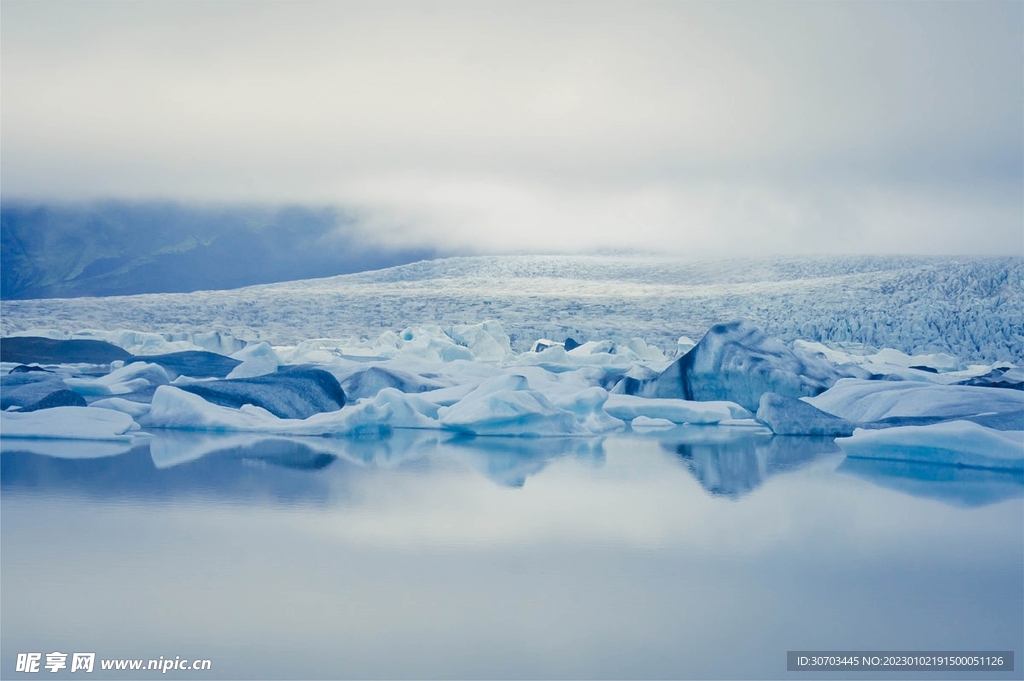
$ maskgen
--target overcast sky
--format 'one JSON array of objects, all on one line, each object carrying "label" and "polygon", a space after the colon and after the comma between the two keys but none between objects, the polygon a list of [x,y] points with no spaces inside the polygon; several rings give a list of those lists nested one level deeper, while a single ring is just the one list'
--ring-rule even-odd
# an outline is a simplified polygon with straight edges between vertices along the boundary
[{"label": "overcast sky", "polygon": [[534,252],[632,248],[677,253],[808,253],[821,252],[1024,253],[1024,2],[625,2],[532,3],[182,2],[3,2],[0,6],[0,73],[2,84],[0,176],[3,199],[169,198],[190,201],[332,204],[354,211],[367,231],[387,242],[495,252]]}]

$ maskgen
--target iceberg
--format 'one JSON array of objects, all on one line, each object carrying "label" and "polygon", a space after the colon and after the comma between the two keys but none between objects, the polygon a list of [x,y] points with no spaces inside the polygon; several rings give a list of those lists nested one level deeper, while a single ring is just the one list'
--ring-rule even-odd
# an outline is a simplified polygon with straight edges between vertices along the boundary
[{"label": "iceberg", "polygon": [[828,361],[788,346],[779,340],[769,337],[759,329],[746,322],[738,321],[713,326],[697,345],[663,372],[654,385],[653,396],[701,401],[726,400],[738,403],[752,412],[757,410],[761,395],[769,391],[793,398],[817,395],[830,387],[843,375]]},{"label": "iceberg", "polygon": [[749,418],[752,414],[738,404],[726,401],[711,401],[703,402],[666,398],[646,398],[628,395],[611,394],[604,406],[606,412],[619,419],[630,421],[642,416],[654,419],[665,419],[676,424],[716,424],[724,420]]},{"label": "iceberg", "polygon": [[972,377],[961,382],[962,385],[975,386],[1005,388],[1019,390],[1024,390],[1024,367],[1018,366],[1012,367],[997,367],[983,375]]},{"label": "iceberg", "polygon": [[0,376],[0,410],[6,410],[16,406],[22,413],[60,406],[86,406],[86,401],[79,395],[71,391],[59,375],[46,371],[24,371]]},{"label": "iceberg", "polygon": [[394,388],[404,393],[420,393],[444,388],[448,386],[439,382],[396,369],[377,366],[373,366],[359,369],[341,380],[341,385],[347,397],[351,399],[357,399],[376,396],[383,388]]},{"label": "iceberg", "polygon": [[5,438],[75,439],[90,440],[116,440],[125,441],[131,439],[129,433],[140,428],[131,416],[113,410],[90,407],[63,406],[26,413],[14,412],[0,412],[0,433]]},{"label": "iceberg", "polygon": [[109,409],[127,414],[134,418],[138,418],[149,413],[150,409],[149,403],[145,402],[139,402],[117,397],[111,397],[93,401],[89,406],[97,408]]},{"label": "iceberg", "polygon": [[867,423],[899,418],[922,417],[945,420],[1005,415],[1008,429],[1017,430],[1024,429],[1024,391],[1000,388],[954,385],[943,385],[910,381],[874,381],[843,378],[827,391],[804,401],[820,410],[851,421]]},{"label": "iceberg", "polygon": [[112,371],[108,374],[97,379],[75,378],[66,378],[65,382],[69,388],[81,395],[90,396],[106,396],[127,394],[153,386],[168,384],[171,380],[164,368],[157,364],[142,362],[134,362]]},{"label": "iceberg", "polygon": [[802,400],[771,393],[764,393],[761,398],[755,419],[767,425],[776,435],[837,436],[851,436],[858,424],[846,420],[823,411]]},{"label": "iceberg", "polygon": [[251,378],[276,372],[281,363],[280,359],[268,343],[261,342],[251,344],[233,354],[231,358],[242,361],[239,365],[233,368],[226,378],[230,379],[239,378]]},{"label": "iceberg", "polygon": [[480,361],[500,362],[512,353],[510,337],[505,333],[500,322],[493,320],[488,320],[479,324],[465,325],[455,325],[447,329],[447,335],[458,344],[468,348],[474,357]]},{"label": "iceberg", "polygon": [[1024,431],[999,431],[966,421],[952,421],[924,426],[903,426],[880,430],[857,429],[851,437],[835,439],[845,454],[850,457],[913,461],[930,463],[1024,471]]},{"label": "iceberg", "polygon": [[270,374],[251,378],[229,379],[180,385],[181,390],[195,394],[216,405],[238,408],[247,405],[259,407],[283,419],[304,419],[318,413],[339,410],[345,405],[345,394],[337,380],[332,374],[321,369],[305,367],[297,367]]},{"label": "iceberg", "polygon": [[240,360],[207,351],[200,351],[190,350],[161,355],[151,355],[145,357],[145,361],[159,365],[175,376],[186,376],[194,378],[224,378],[232,371],[241,364]]},{"label": "iceberg", "polygon": [[662,418],[652,418],[645,416],[637,416],[630,421],[630,425],[633,430],[671,428],[675,427],[677,424],[670,420]]},{"label": "iceberg", "polygon": [[487,379],[451,407],[441,407],[438,411],[442,428],[469,434],[484,435],[541,436],[594,434],[593,428],[606,428],[613,425],[595,413],[607,396],[606,391],[586,393],[563,401],[570,409],[560,408],[540,392],[531,389],[525,376],[506,374]]},{"label": "iceberg", "polygon": [[[211,403],[199,395],[178,387],[166,385],[157,388],[148,415],[140,420],[146,427],[153,427],[230,432],[249,432],[297,435],[347,435],[369,433],[383,434],[389,430],[387,420],[389,413],[378,408],[371,402],[362,403],[352,408],[316,413],[304,419],[280,418],[266,409],[246,402],[237,408]],[[97,410],[109,413],[117,413],[106,410]]]}]

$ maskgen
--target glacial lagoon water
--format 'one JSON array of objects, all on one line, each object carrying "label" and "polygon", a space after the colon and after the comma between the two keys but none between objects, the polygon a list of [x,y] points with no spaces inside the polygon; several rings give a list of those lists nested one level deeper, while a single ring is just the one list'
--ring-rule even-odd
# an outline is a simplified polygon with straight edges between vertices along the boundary
[{"label": "glacial lagoon water", "polygon": [[[679,427],[646,435],[629,433],[600,439],[458,438],[431,432],[401,431],[386,439],[348,440],[157,432],[144,445],[2,440],[0,677],[30,677],[14,672],[18,652],[94,652],[98,659],[210,658],[210,672],[94,671],[89,678],[811,678],[786,669],[786,650],[1014,650],[1015,672],[984,674],[984,678],[1021,678],[1024,653],[1024,481],[1019,473],[846,459],[830,439],[775,437],[753,429]],[[905,673],[906,678],[974,678],[979,674]],[[895,675],[837,673],[814,678],[889,678]],[[44,678],[81,677],[65,669]]]}]

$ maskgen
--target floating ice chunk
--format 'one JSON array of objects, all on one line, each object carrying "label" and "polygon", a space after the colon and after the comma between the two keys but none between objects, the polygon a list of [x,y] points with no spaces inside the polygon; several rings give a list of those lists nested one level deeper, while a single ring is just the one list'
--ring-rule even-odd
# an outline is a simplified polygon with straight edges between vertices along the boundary
[{"label": "floating ice chunk", "polygon": [[26,409],[53,393],[68,389],[68,385],[58,375],[47,372],[19,372],[15,374],[5,374],[0,377],[0,411],[15,407]]},{"label": "floating ice chunk", "polygon": [[677,342],[676,352],[678,357],[684,355],[696,345],[696,342],[687,336],[680,336]]},{"label": "floating ice chunk", "polygon": [[757,428],[766,431],[770,431],[770,429],[762,422],[754,418],[734,419],[725,419],[719,422],[717,426],[740,428]]},{"label": "floating ice chunk", "polygon": [[276,359],[268,356],[259,356],[244,361],[232,370],[226,377],[227,379],[244,378],[252,378],[269,374],[276,372],[279,365]]},{"label": "floating ice chunk", "polygon": [[984,374],[972,377],[960,382],[963,385],[1006,388],[1020,390],[1024,390],[1024,367],[1020,366],[1012,366],[1010,367],[997,367]]},{"label": "floating ice chunk", "polygon": [[196,378],[224,378],[240,364],[240,360],[235,359],[207,351],[185,351],[162,355],[153,355],[145,357],[147,361],[162,366],[171,374]]},{"label": "floating ice chunk", "polygon": [[776,435],[787,435],[851,436],[858,424],[822,411],[805,401],[772,393],[766,393],[761,396],[759,407],[756,416],[757,420],[767,425]]},{"label": "floating ice chunk", "polygon": [[1024,470],[1024,431],[999,431],[966,421],[951,421],[925,426],[907,426],[878,430],[857,429],[851,437],[835,440],[847,456],[915,461],[1003,469]]},{"label": "floating ice chunk", "polygon": [[68,386],[77,393],[83,395],[119,395],[131,393],[145,388],[151,385],[162,385],[170,383],[170,377],[164,368],[157,364],[142,362],[133,362],[97,379],[73,378],[64,379]]},{"label": "floating ice chunk", "polygon": [[531,346],[530,351],[532,353],[538,353],[553,347],[562,347],[564,350],[564,343],[544,338],[536,340]]},{"label": "floating ice chunk", "polygon": [[281,418],[302,419],[318,413],[339,410],[345,405],[345,394],[335,377],[327,371],[315,368],[297,367],[275,373],[252,378],[223,380],[193,383],[180,386],[182,390],[196,394],[215,404],[236,408],[248,404],[261,407]]},{"label": "floating ice chunk", "polygon": [[78,439],[91,440],[126,440],[130,437],[128,433],[139,428],[132,417],[123,413],[106,409],[90,407],[56,407],[27,413],[15,412],[0,412],[0,436],[7,438]]},{"label": "floating ice chunk", "polygon": [[368,397],[372,397],[385,388],[394,388],[405,393],[419,393],[439,389],[447,386],[436,381],[393,368],[374,366],[370,367],[362,367],[341,380],[341,385],[347,397],[353,400]]},{"label": "floating ice chunk", "polygon": [[603,409],[609,397],[609,393],[601,387],[590,387],[575,393],[563,396],[555,400],[554,404],[559,408],[575,414],[577,422],[574,434],[597,434],[620,429],[625,425],[623,421],[610,415]]},{"label": "floating ice chunk", "polygon": [[279,357],[269,344],[265,342],[261,342],[249,345],[230,356],[234,359],[243,362],[237,366],[227,375],[227,379],[242,378],[251,378],[276,372],[281,363]]},{"label": "floating ice chunk", "polygon": [[388,413],[387,424],[394,428],[436,429],[441,427],[437,417],[440,406],[417,395],[407,394],[395,388],[382,388],[371,401],[377,410],[383,413]]},{"label": "floating ice chunk", "polygon": [[627,348],[637,355],[638,359],[655,362],[664,362],[666,358],[659,348],[648,344],[643,338],[635,337],[626,344]]},{"label": "floating ice chunk", "polygon": [[697,402],[679,399],[661,398],[646,398],[620,394],[611,394],[604,406],[605,411],[616,418],[630,421],[640,416],[666,419],[677,424],[687,423],[694,424],[716,424],[726,419],[751,417],[751,413],[734,402],[720,401]]},{"label": "floating ice chunk", "polygon": [[574,414],[558,408],[540,392],[527,390],[500,390],[482,395],[471,394],[451,407],[442,408],[439,413],[442,426],[448,429],[481,435],[543,436],[573,434],[576,428],[576,419]]},{"label": "floating ice chunk", "polygon": [[477,387],[474,383],[467,383],[466,384],[437,389],[418,394],[420,397],[431,402],[439,406],[451,406],[462,399]]},{"label": "floating ice chunk", "polygon": [[940,353],[910,356],[898,350],[887,348],[866,358],[877,364],[886,364],[905,368],[926,367],[941,372],[957,371],[965,368],[958,359],[949,355]]},{"label": "floating ice chunk", "polygon": [[445,428],[461,432],[484,435],[544,436],[551,435],[567,435],[591,433],[590,427],[600,427],[600,422],[582,414],[592,408],[592,402],[601,398],[597,393],[579,397],[579,401],[572,403],[581,410],[579,414],[558,407],[540,392],[531,389],[525,376],[506,374],[485,380],[478,387],[452,406],[439,409],[440,423]]},{"label": "floating ice chunk", "polygon": [[474,359],[473,353],[469,348],[459,345],[437,325],[420,326],[404,329],[400,336],[402,343],[398,352],[393,356],[397,359],[416,360],[431,362],[448,362],[462,359],[469,360]]},{"label": "floating ice chunk", "polygon": [[631,420],[630,424],[632,429],[636,430],[647,429],[671,428],[677,425],[670,420],[662,418],[652,418],[645,416],[637,416]]},{"label": "floating ice chunk", "polygon": [[93,329],[86,329],[72,334],[72,339],[87,339],[104,341],[122,348],[134,355],[158,355],[184,351],[201,349],[189,340],[190,334],[182,334],[182,339],[171,341],[161,334],[128,330],[124,329],[109,331]]},{"label": "floating ice chunk", "polygon": [[[612,393],[645,396],[651,396],[646,394],[660,375],[660,372],[641,364],[634,364],[627,370],[615,384],[611,391]],[[609,374],[609,378],[614,380],[615,374]]]},{"label": "floating ice chunk", "polygon": [[851,421],[869,422],[896,417],[940,417],[950,419],[985,414],[1019,413],[1024,428],[1024,391],[996,388],[956,385],[943,385],[906,381],[870,381],[850,378],[840,380],[829,390],[805,401],[818,409]]},{"label": "floating ice chunk", "polygon": [[805,352],[796,352],[777,339],[771,338],[749,323],[737,321],[712,327],[695,347],[669,367],[655,383],[654,396],[692,400],[727,400],[735,402],[752,411],[757,409],[761,395],[768,391],[792,397],[812,396],[824,391],[842,376],[830,362]]},{"label": "floating ice chunk", "polygon": [[467,347],[478,361],[501,361],[511,354],[510,338],[504,331],[500,322],[493,320],[487,320],[480,324],[464,325],[456,325],[448,328],[447,335],[458,344]]},{"label": "floating ice chunk", "polygon": [[524,353],[515,358],[512,365],[531,365],[549,367],[556,370],[560,368],[569,369],[573,364],[573,362],[562,344],[556,344],[545,348],[535,347],[541,348],[534,352]]},{"label": "floating ice chunk", "polygon": [[93,401],[89,406],[97,408],[109,409],[127,414],[134,418],[138,418],[149,413],[150,407],[149,403],[138,402],[117,397],[111,397]]},{"label": "floating ice chunk", "polygon": [[199,430],[231,432],[258,432],[300,435],[345,435],[369,432],[380,433],[387,431],[390,412],[380,409],[371,401],[366,401],[349,408],[315,414],[305,419],[282,419],[263,409],[250,407],[246,409],[226,407],[208,402],[200,396],[172,386],[161,386],[155,391],[149,415],[142,420],[147,426]]}]

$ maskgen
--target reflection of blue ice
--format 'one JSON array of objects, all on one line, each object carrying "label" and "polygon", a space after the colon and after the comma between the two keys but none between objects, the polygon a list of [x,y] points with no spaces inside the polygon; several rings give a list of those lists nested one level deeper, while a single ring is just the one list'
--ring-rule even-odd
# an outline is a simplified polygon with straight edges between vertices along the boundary
[{"label": "reflection of blue ice", "polygon": [[347,438],[273,436],[241,433],[223,434],[158,429],[134,447],[119,442],[100,450],[94,442],[61,441],[57,450],[49,440],[16,440],[17,449],[4,440],[2,479],[3,489],[42,488],[58,492],[78,492],[97,497],[169,498],[179,496],[211,496],[234,502],[249,500],[311,501],[319,503],[345,496],[352,475],[372,474],[372,470],[405,467],[417,461],[429,466],[440,456],[460,461],[503,487],[523,487],[527,478],[540,472],[551,460],[565,455],[603,461],[602,438],[524,438],[459,436],[435,431],[397,430],[389,437]]},{"label": "reflection of blue ice", "polygon": [[115,456],[126,453],[132,449],[131,441],[44,439],[24,439],[0,438],[0,452],[6,453],[15,452],[30,452],[56,458],[101,458]]},{"label": "reflection of blue ice", "polygon": [[737,499],[759,487],[772,475],[801,466],[821,456],[839,451],[831,437],[792,437],[774,436],[762,430],[709,428],[684,428],[666,432],[661,438],[663,447],[680,457],[697,480],[711,494]]},{"label": "reflection of blue ice", "polygon": [[487,437],[460,436],[447,440],[445,449],[464,459],[468,459],[471,465],[497,484],[507,487],[523,487],[528,477],[538,474],[554,459],[569,456],[587,459],[600,463],[604,458],[603,437],[591,438],[564,437],[552,438]]},{"label": "reflection of blue ice", "polygon": [[837,472],[853,475],[879,486],[917,497],[930,498],[955,506],[976,507],[1024,496],[1024,472],[1018,471],[972,468],[928,463],[879,459],[848,458],[837,468]]}]

